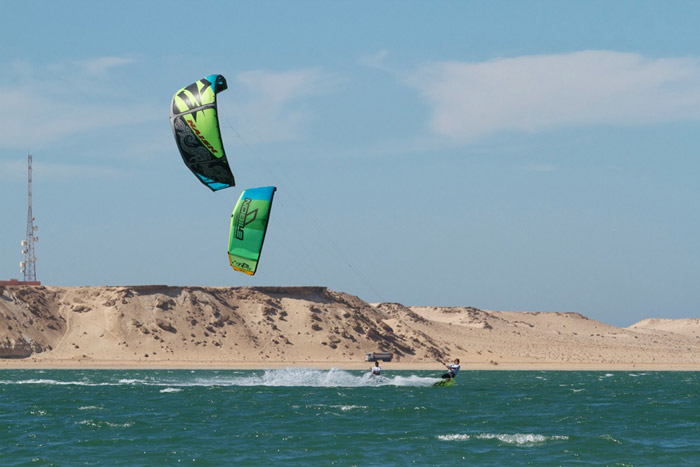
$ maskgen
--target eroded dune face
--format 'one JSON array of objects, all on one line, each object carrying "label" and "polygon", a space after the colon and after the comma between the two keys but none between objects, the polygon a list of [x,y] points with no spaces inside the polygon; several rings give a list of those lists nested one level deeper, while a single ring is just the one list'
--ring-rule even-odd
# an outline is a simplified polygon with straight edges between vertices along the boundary
[{"label": "eroded dune face", "polygon": [[491,365],[544,364],[700,364],[699,320],[646,320],[628,328],[618,328],[572,313],[509,312],[486,311],[470,307],[410,307],[395,303],[368,304],[357,297],[319,287],[175,287],[153,285],[149,286],[58,287],[0,287],[0,357],[46,362],[120,362],[154,366],[176,362],[185,367],[199,364],[284,363],[295,365],[330,362],[363,364],[365,354],[374,351],[392,351],[395,363],[410,364],[433,363],[459,357],[466,363]]}]

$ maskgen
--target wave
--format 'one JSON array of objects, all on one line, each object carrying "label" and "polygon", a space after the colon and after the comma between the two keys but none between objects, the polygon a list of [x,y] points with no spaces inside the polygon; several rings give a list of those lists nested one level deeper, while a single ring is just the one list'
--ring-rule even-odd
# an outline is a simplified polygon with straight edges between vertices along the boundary
[{"label": "wave", "polygon": [[86,419],[88,420],[82,420],[75,423],[81,425],[85,425],[90,427],[99,428],[109,427],[112,428],[128,428],[133,426],[133,422],[116,423],[108,421],[102,420],[92,420]]},{"label": "wave", "polygon": [[496,440],[506,444],[523,445],[532,445],[545,443],[549,441],[561,441],[568,440],[569,436],[555,435],[546,435],[526,433],[504,434],[480,433],[478,434],[454,434],[438,435],[437,438],[442,441],[467,441],[471,439],[488,440]]},{"label": "wave", "polygon": [[31,384],[42,385],[65,385],[88,386],[113,386],[120,385],[123,383],[105,382],[75,381],[64,381],[49,379],[29,379],[27,380],[0,380],[0,385],[27,385]]},{"label": "wave", "polygon": [[[308,408],[323,408],[338,409],[343,412],[355,410],[369,410],[372,408],[364,405],[350,405],[348,404],[340,405],[314,404],[310,404],[305,406]],[[297,405],[296,408],[300,408]]]}]

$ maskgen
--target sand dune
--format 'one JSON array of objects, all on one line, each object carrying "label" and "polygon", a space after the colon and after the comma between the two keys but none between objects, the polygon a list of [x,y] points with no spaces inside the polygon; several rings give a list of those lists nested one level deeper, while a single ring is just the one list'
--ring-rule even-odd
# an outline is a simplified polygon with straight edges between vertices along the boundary
[{"label": "sand dune", "polygon": [[673,333],[683,335],[688,337],[700,339],[700,319],[696,318],[689,319],[645,319],[627,328],[633,330],[640,332],[648,331],[654,333],[659,331]]},{"label": "sand dune", "polygon": [[458,356],[467,368],[597,368],[700,369],[700,320],[645,320],[627,328],[618,328],[573,313],[554,313],[489,311],[468,307],[412,307],[394,303],[368,304],[357,297],[319,287],[176,287],[156,285],[148,286],[56,287],[0,287],[0,367],[177,367],[188,368],[211,367],[232,368],[298,366],[365,368],[364,355],[372,351],[390,351],[395,359],[385,366],[400,368],[440,368],[438,363]]}]

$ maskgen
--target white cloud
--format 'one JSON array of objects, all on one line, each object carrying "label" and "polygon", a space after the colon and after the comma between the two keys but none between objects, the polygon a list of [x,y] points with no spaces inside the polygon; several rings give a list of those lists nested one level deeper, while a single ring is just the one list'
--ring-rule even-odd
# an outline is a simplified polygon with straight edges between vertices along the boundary
[{"label": "white cloud", "polygon": [[325,73],[318,69],[303,69],[280,72],[274,72],[257,70],[240,73],[236,78],[247,92],[245,96],[234,103],[237,127],[250,127],[251,125],[261,140],[270,141],[283,141],[297,139],[304,125],[311,119],[312,115],[305,99],[334,91],[341,80],[335,75]]},{"label": "white cloud", "polygon": [[110,69],[130,64],[134,62],[133,58],[123,57],[100,57],[93,59],[74,62],[80,67],[91,74],[106,74]]},{"label": "white cloud", "polygon": [[[74,164],[46,163],[37,161],[35,157],[32,164],[32,177],[34,181],[50,180],[51,181],[62,181],[74,179],[89,179],[122,178],[128,175],[126,171],[119,169],[86,165]],[[22,159],[0,160],[0,180],[15,181],[27,181],[27,158]]]},{"label": "white cloud", "polygon": [[538,165],[531,165],[523,167],[523,170],[529,172],[553,172],[557,171],[557,167],[553,165],[547,164],[542,164]]},{"label": "white cloud", "polygon": [[[100,75],[104,75],[116,68],[122,67],[136,62],[132,57],[123,57],[107,56],[105,57],[98,57],[81,60],[73,60],[53,63],[47,66],[47,70],[53,74],[58,74],[75,77],[84,76],[85,74],[95,76]],[[26,63],[22,66],[27,67]]]},{"label": "white cloud", "polygon": [[6,134],[15,137],[2,139],[1,147],[35,147],[90,130],[112,126],[117,127],[126,123],[131,124],[152,119],[147,112],[124,105],[114,106],[104,106],[77,100],[72,102],[65,96],[48,97],[40,94],[40,90],[29,91],[29,89],[0,87],[0,93],[4,96],[5,104],[15,110],[0,115],[0,125]]},{"label": "white cloud", "polygon": [[444,62],[427,65],[406,77],[407,82],[418,89],[431,105],[432,114],[430,124],[433,133],[457,141],[470,142],[485,136],[505,131],[536,132],[571,125],[617,124],[627,125],[700,118],[700,61],[692,58],[673,58],[649,59],[637,54],[608,51],[583,51],[561,55],[537,55],[493,60],[480,63]]},{"label": "white cloud", "polygon": [[369,67],[392,72],[393,70],[386,65],[386,60],[389,55],[389,51],[387,49],[383,49],[373,54],[370,54],[363,56],[359,59],[359,63],[363,66]]},{"label": "white cloud", "polygon": [[[139,98],[125,99],[122,87],[115,85],[108,75],[113,68],[132,62],[129,58],[105,57],[81,62],[64,62],[52,64],[44,68],[39,68],[28,62],[16,61],[10,64],[10,70],[0,75],[0,93],[3,97],[4,106],[12,111],[0,113],[0,125],[7,136],[0,141],[0,147],[13,148],[34,148],[96,129],[129,125],[163,118]],[[95,79],[94,74],[102,75]],[[14,77],[12,71],[17,73]]]},{"label": "white cloud", "polygon": [[0,180],[14,181],[27,180],[27,160],[13,159],[15,160],[0,160]]}]

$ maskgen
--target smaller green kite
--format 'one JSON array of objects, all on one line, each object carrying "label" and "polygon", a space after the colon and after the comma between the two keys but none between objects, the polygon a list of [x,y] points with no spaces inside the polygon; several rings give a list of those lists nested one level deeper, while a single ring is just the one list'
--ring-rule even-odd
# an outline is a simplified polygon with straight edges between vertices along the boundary
[{"label": "smaller green kite", "polygon": [[229,260],[233,269],[249,275],[254,275],[257,268],[268,224],[269,215],[276,187],[269,186],[245,190],[241,195],[232,213],[228,252]]}]

